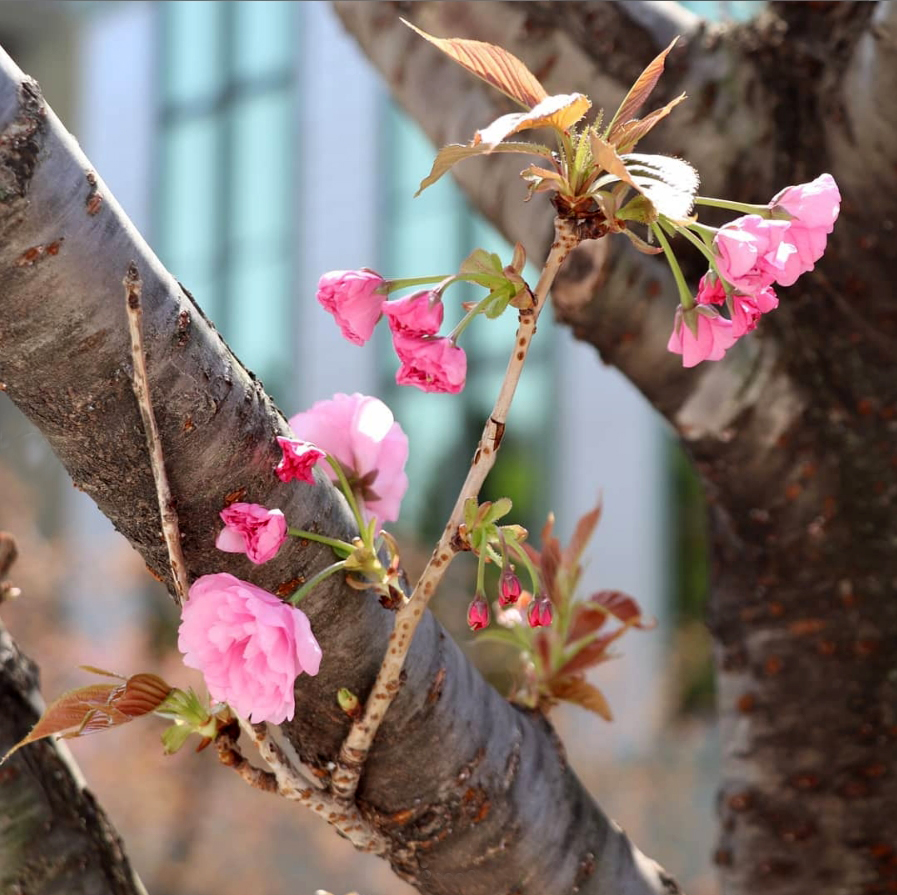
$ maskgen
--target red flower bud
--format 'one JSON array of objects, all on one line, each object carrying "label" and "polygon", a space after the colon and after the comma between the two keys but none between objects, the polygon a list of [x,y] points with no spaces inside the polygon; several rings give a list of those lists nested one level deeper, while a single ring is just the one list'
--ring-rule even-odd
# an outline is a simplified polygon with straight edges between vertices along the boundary
[{"label": "red flower bud", "polygon": [[499,583],[499,603],[501,607],[506,608],[516,603],[522,592],[522,588],[520,580],[512,570],[510,566],[506,566],[502,571]]},{"label": "red flower bud", "polygon": [[474,631],[480,630],[488,626],[489,622],[489,609],[485,600],[482,595],[478,594],[469,606],[467,616],[467,621],[470,628]]},{"label": "red flower bud", "polygon": [[530,604],[527,610],[527,618],[530,626],[534,628],[551,625],[553,616],[551,601],[545,595],[540,595]]}]

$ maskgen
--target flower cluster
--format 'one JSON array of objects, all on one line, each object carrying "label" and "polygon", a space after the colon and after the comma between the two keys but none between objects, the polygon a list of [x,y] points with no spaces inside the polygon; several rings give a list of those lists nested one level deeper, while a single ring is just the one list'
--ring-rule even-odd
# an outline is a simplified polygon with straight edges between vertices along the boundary
[{"label": "flower cluster", "polygon": [[[348,560],[353,557],[352,571],[382,576],[375,549],[360,538],[361,547],[320,537],[343,558],[317,575],[286,602],[250,583],[225,573],[206,574],[193,582],[182,615],[178,641],[186,664],[202,671],[210,696],[254,723],[264,721],[279,724],[295,715],[294,684],[299,673],[317,674],[322,654],[305,614],[295,606],[308,589],[328,575],[350,567]],[[378,519],[395,521],[408,483],[404,469],[408,455],[408,440],[387,406],[377,399],[359,394],[338,394],[330,401],[317,402],[309,411],[294,416],[290,424],[301,438],[277,437],[283,457],[273,471],[283,482],[296,481],[314,485],[314,466],[327,458],[331,478],[343,487],[361,528],[365,522],[372,532]],[[274,558],[290,534],[315,539],[316,534],[288,528],[283,512],[253,503],[233,502],[219,513],[224,525],[215,542],[223,552],[242,553],[256,566]]]},{"label": "flower cluster", "polygon": [[371,338],[376,324],[383,316],[387,317],[400,367],[396,375],[396,383],[403,385],[413,385],[427,392],[458,393],[465,385],[467,361],[466,355],[453,338],[437,335],[444,319],[440,293],[435,290],[422,291],[389,302],[385,296],[387,281],[371,270],[364,269],[359,271],[334,271],[321,276],[316,297],[320,304],[333,315],[344,337],[355,344],[361,345]]},{"label": "flower cluster", "polygon": [[[810,183],[787,187],[775,196],[761,214],[747,214],[728,223],[716,231],[712,241],[713,268],[701,279],[695,301],[681,304],[677,312],[667,350],[682,355],[684,367],[691,367],[704,360],[720,360],[738,339],[755,328],[760,317],[779,306],[773,285],[790,286],[804,273],[810,271],[822,256],[840,210],[840,193],[832,175],[823,174]],[[725,303],[730,317],[723,317],[716,309]]]}]

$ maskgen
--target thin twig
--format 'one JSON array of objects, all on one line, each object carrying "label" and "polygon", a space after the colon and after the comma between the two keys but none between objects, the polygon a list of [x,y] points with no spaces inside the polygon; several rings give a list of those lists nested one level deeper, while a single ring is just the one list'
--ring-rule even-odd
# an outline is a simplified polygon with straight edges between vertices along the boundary
[{"label": "thin twig", "polygon": [[142,331],[142,313],[141,300],[142,284],[136,264],[131,261],[124,281],[133,366],[132,385],[142,417],[159,506],[162,531],[166,545],[175,588],[176,603],[181,606],[186,599],[188,591],[187,566],[183,555],[177,514],[165,469],[163,451],[150,396]]},{"label": "thin twig", "polygon": [[463,519],[465,501],[478,495],[483,483],[494,464],[504,431],[508,413],[536,327],[536,323],[561,264],[579,239],[565,221],[556,218],[554,240],[534,293],[534,309],[521,312],[513,351],[493,410],[486,423],[466,479],[444,531],[408,602],[398,610],[385,655],[362,716],[354,722],[341,748],[339,759],[331,779],[332,791],[347,803],[353,800],[368,753],[385,714],[398,691],[401,671],[415,632],[425,610],[449,564],[460,549],[457,540],[459,526]]},{"label": "thin twig", "polygon": [[[252,724],[240,718],[239,725],[251,739],[271,771],[267,773],[253,768],[257,773],[266,775],[259,788],[265,788],[283,797],[303,804],[341,832],[358,850],[376,854],[384,854],[387,850],[388,843],[361,814],[356,805],[349,805],[329,792],[312,785],[296,768],[281,748],[271,737],[265,724]],[[254,785],[253,779],[242,770],[239,762],[232,762],[232,757],[229,753],[224,763],[235,767],[247,781]],[[228,749],[243,758],[234,740],[228,744]]]}]

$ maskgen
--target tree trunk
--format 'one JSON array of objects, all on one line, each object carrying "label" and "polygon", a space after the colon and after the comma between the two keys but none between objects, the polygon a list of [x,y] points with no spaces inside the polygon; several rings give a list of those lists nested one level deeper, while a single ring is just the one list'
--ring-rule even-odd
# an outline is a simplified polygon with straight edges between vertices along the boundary
[{"label": "tree trunk", "polygon": [[[720,797],[721,838],[715,854],[727,895],[880,892],[897,890],[897,592],[897,452],[894,439],[897,422],[897,319],[893,296],[897,207],[897,7],[891,3],[775,3],[752,25],[711,29],[670,3],[402,3],[402,15],[438,36],[465,36],[498,43],[525,60],[551,93],[583,92],[611,111],[639,71],[678,32],[685,38],[669,59],[656,105],[686,89],[690,97],[651,136],[650,149],[680,155],[699,167],[703,194],[763,203],[782,187],[831,171],[843,192],[842,212],[823,261],[781,296],[781,307],[723,361],[685,370],[665,349],[677,298],[662,262],[630,251],[623,240],[585,243],[569,260],[553,293],[556,315],[632,380],[677,430],[705,485],[712,525],[713,573],[708,615],[715,642],[724,760]],[[436,143],[463,142],[505,109],[501,99],[400,24],[393,4],[340,2],[333,5],[402,104]],[[459,165],[456,176],[473,203],[512,240],[520,239],[537,259],[548,245],[550,209],[536,222],[520,212],[519,162],[506,159]]]},{"label": "tree trunk", "polygon": [[[47,739],[20,750],[0,767],[0,892],[12,895],[147,895],[123,850],[121,841],[87,787],[70,753],[63,744]],[[43,709],[36,665],[23,655],[0,621],[0,756],[4,755],[31,730]],[[15,556],[14,540],[6,532],[0,532],[0,578],[4,577]],[[5,589],[0,582],[0,603]]]},{"label": "tree trunk", "polygon": [[[0,66],[0,378],[8,395],[43,432],[71,475],[145,558],[151,570],[171,586],[144,436],[130,382],[130,358],[122,281],[132,262],[140,272],[150,380],[190,576],[221,571],[247,576],[246,560],[214,549],[219,512],[228,494],[240,490],[250,500],[283,509],[292,525],[344,538],[352,535],[346,504],[321,473],[314,486],[281,484],[272,473],[278,458],[274,436],[287,432],[286,423],[251,373],[240,364],[188,294],[161,266],[40,96],[38,89],[3,55]],[[429,614],[416,633],[402,687],[377,738],[358,793],[361,810],[389,841],[385,856],[398,873],[429,895],[564,895],[571,892],[638,895],[675,891],[674,882],[602,814],[568,766],[550,725],[511,706],[483,681]],[[360,595],[332,577],[303,602],[325,654],[319,676],[297,680],[297,717],[281,728],[304,762],[326,775],[349,725],[335,700],[342,686],[364,697],[372,685],[394,618],[372,595]],[[253,572],[253,583],[283,593],[333,560],[326,547],[293,541],[271,562]]]}]

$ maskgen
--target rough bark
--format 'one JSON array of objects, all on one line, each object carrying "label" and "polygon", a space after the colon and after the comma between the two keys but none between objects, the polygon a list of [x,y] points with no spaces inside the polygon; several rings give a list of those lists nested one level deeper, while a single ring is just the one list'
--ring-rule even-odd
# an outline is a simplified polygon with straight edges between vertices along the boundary
[{"label": "rough bark", "polygon": [[[0,769],[0,892],[14,895],[147,895],[123,850],[121,841],[84,781],[68,749],[61,743],[45,740],[14,754]],[[0,755],[4,755],[33,728],[43,709],[37,666],[19,651],[15,643],[0,621]],[[0,531],[0,578],[4,577],[15,556],[15,543],[9,534]],[[5,585],[0,582],[0,603],[4,595]]]},{"label": "rough bark", "polygon": [[[724,760],[720,799],[721,838],[715,854],[725,893],[796,893],[886,892],[897,887],[897,775],[897,676],[897,515],[897,454],[894,449],[897,408],[894,220],[897,215],[897,109],[893,99],[897,66],[897,8],[891,3],[773,3],[756,23],[725,29],[709,28],[666,3],[339,3],[337,10],[401,103],[437,143],[462,142],[504,110],[503,102],[398,23],[397,12],[440,36],[465,36],[498,42],[527,62],[551,92],[582,91],[612,110],[635,75],[678,31],[685,38],[670,58],[658,101],[686,89],[691,98],[652,134],[652,148],[686,157],[700,169],[703,194],[763,203],[785,185],[811,179],[827,169],[837,178],[845,201],[828,252],[816,269],[782,294],[781,308],[723,362],[686,371],[664,350],[677,298],[662,265],[607,241],[585,244],[571,257],[553,293],[557,316],[631,379],[677,430],[704,483],[711,517],[713,572],[708,614],[715,641]],[[536,257],[545,250],[549,211],[535,224],[517,208],[524,189],[514,177],[521,164],[499,159],[489,167],[468,161],[455,170],[471,200],[511,239],[521,239]]]},{"label": "rough bark", "polygon": [[[294,542],[273,561],[251,571],[245,560],[213,549],[218,514],[226,495],[240,490],[246,499],[282,508],[293,525],[339,537],[351,534],[346,505],[322,475],[314,486],[282,485],[271,472],[278,458],[274,437],[287,431],[285,421],[249,371],[240,364],[185,290],[164,270],[28,79],[5,56],[0,61],[0,377],[10,398],[39,426],[74,479],[145,558],[150,569],[171,587],[144,438],[129,379],[130,362],[122,280],[133,261],[143,282],[144,321],[150,379],[190,576],[227,570],[274,591],[288,590],[333,559],[319,545]],[[429,614],[416,634],[403,686],[375,742],[359,791],[361,809],[391,842],[386,857],[398,873],[431,895],[660,893],[676,885],[605,817],[572,773],[548,724],[511,707],[485,683]],[[332,578],[303,602],[325,654],[319,676],[297,681],[297,714],[282,730],[305,763],[323,771],[336,757],[348,723],[335,701],[339,686],[364,696],[370,688],[392,624],[392,614]]]}]

